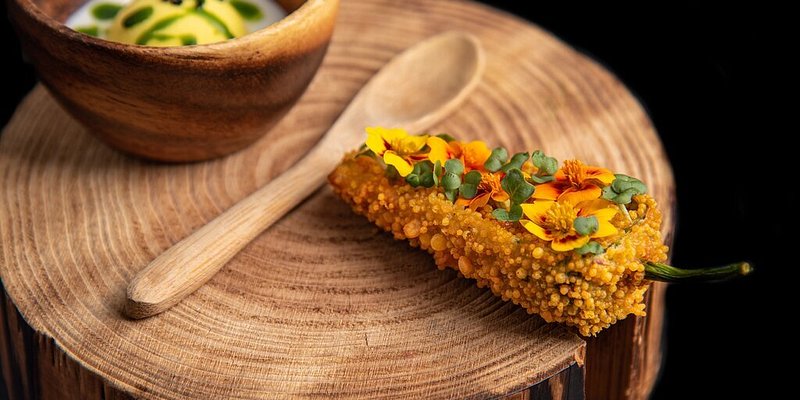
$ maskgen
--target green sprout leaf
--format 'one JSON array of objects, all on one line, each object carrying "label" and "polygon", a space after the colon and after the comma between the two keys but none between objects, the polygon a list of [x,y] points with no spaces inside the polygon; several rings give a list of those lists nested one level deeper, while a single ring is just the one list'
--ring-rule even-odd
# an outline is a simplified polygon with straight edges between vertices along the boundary
[{"label": "green sprout leaf", "polygon": [[530,158],[530,154],[526,152],[524,153],[518,153],[513,156],[510,161],[500,169],[504,172],[508,172],[512,169],[518,169],[522,168],[523,164]]},{"label": "green sprout leaf", "polygon": [[537,175],[532,175],[530,178],[531,181],[538,184],[546,183],[554,180],[556,178],[552,175],[539,176]]},{"label": "green sprout leaf", "polygon": [[453,191],[453,190],[457,191],[460,186],[462,182],[461,177],[451,172],[446,172],[442,178],[442,182],[441,183],[443,188],[447,191]]},{"label": "green sprout leaf", "polygon": [[558,168],[558,163],[555,158],[546,156],[541,150],[536,150],[531,157],[532,163],[536,166],[538,170],[537,175],[541,176],[554,175]]},{"label": "green sprout leaf", "polygon": [[531,176],[530,180],[538,184],[549,182],[555,180],[554,175],[558,169],[558,163],[555,158],[546,156],[541,150],[535,150],[531,157],[531,161],[537,169],[537,173]]},{"label": "green sprout leaf", "polygon": [[598,220],[594,215],[586,217],[579,216],[573,221],[573,225],[577,233],[583,236],[589,235],[595,233],[599,229],[599,225]]},{"label": "green sprout leaf", "polygon": [[359,152],[355,154],[354,158],[363,157],[365,157],[376,158],[376,154],[371,150],[365,147],[365,148],[360,150]]},{"label": "green sprout leaf", "polygon": [[492,214],[497,220],[502,221],[513,221],[511,222],[519,221],[522,216],[523,212],[521,206],[518,204],[512,204],[508,211],[504,209],[500,208],[493,210]]},{"label": "green sprout leaf", "polygon": [[405,179],[407,183],[411,186],[415,188],[420,186],[420,182],[421,180],[419,176],[412,173],[412,174],[407,175]]},{"label": "green sprout leaf", "polygon": [[426,187],[434,187],[434,182],[433,171],[434,165],[431,161],[426,160],[414,164],[412,171],[409,175],[406,176],[406,181],[413,187],[417,187],[421,186]]},{"label": "green sprout leaf", "polygon": [[457,159],[450,159],[445,162],[444,168],[447,172],[455,174],[460,176],[464,171],[464,167],[461,161]]},{"label": "green sprout leaf", "polygon": [[393,166],[391,165],[387,165],[385,172],[386,177],[391,180],[396,179],[400,177],[399,171]]},{"label": "green sprout leaf", "polygon": [[494,172],[499,171],[502,167],[508,160],[508,153],[506,149],[502,147],[498,147],[493,149],[490,155],[484,164],[484,168],[490,172]]},{"label": "green sprout leaf", "polygon": [[466,174],[464,178],[464,182],[470,184],[477,186],[480,182],[482,178],[481,174],[479,171],[473,170]]},{"label": "green sprout leaf", "polygon": [[438,186],[440,183],[440,177],[441,177],[443,173],[441,161],[437,160],[435,164],[434,163],[433,174],[433,178],[434,186]]},{"label": "green sprout leaf", "polygon": [[616,174],[615,179],[612,184],[603,188],[602,196],[600,197],[618,204],[629,204],[633,196],[647,193],[647,189],[643,182],[637,179],[621,174]]},{"label": "green sprout leaf", "polygon": [[456,189],[452,190],[445,190],[444,194],[447,199],[452,202],[455,202],[458,196],[458,190]]},{"label": "green sprout leaf", "polygon": [[598,255],[603,254],[605,250],[603,248],[600,244],[594,241],[591,241],[583,246],[575,250],[579,255],[594,254]]},{"label": "green sprout leaf", "polygon": [[444,140],[444,141],[448,143],[453,141],[456,139],[449,134],[443,133],[441,134],[439,134],[435,136]]},{"label": "green sprout leaf", "polygon": [[534,193],[535,187],[526,181],[521,170],[515,168],[508,171],[505,177],[502,179],[501,184],[502,188],[508,193],[513,204],[520,204],[526,201]]},{"label": "green sprout leaf", "polygon": [[464,171],[464,167],[460,160],[454,159],[450,159],[445,162],[444,168],[445,172],[441,180],[441,185],[444,189],[446,197],[453,203],[457,197],[459,192],[459,188],[462,184],[461,175]]},{"label": "green sprout leaf", "polygon": [[464,176],[464,181],[459,188],[459,192],[460,196],[466,199],[471,199],[475,197],[477,193],[477,188],[482,178],[480,172],[472,170]]},{"label": "green sprout leaf", "polygon": [[474,198],[477,194],[477,188],[475,185],[464,183],[459,188],[459,194],[462,198],[466,199],[470,199]]}]

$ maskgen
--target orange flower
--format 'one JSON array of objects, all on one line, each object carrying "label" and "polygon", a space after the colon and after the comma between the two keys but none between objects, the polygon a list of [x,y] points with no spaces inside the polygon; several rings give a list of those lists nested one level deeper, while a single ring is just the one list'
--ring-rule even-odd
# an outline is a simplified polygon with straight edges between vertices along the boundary
[{"label": "orange flower", "polygon": [[496,202],[501,203],[509,200],[509,195],[502,189],[501,182],[502,176],[500,174],[481,172],[481,180],[477,187],[477,195],[471,199],[458,198],[456,204],[467,206],[472,210],[476,210],[486,205],[490,199]]},{"label": "orange flower", "polygon": [[473,141],[468,143],[459,142],[455,142],[456,146],[459,146],[461,150],[459,156],[465,167],[465,172],[469,172],[471,170],[475,170],[484,171],[484,164],[491,154],[491,151],[488,147],[485,142],[479,141]]},{"label": "orange flower", "polygon": [[[575,206],[568,202],[559,202],[548,200],[540,200],[533,203],[526,203],[521,205],[525,216],[530,219],[520,221],[524,228],[543,240],[551,242],[552,249],[558,251],[570,251],[581,247],[588,243],[590,239],[604,237],[616,234],[618,230],[610,221],[617,214],[617,208],[610,202],[600,199],[582,202]],[[597,230],[590,234],[581,235],[575,228],[575,220],[579,217],[593,217],[597,219]]]},{"label": "orange flower", "polygon": [[431,150],[428,156],[432,162],[440,161],[443,165],[448,159],[459,159],[463,164],[466,172],[473,170],[485,171],[484,164],[491,154],[491,151],[484,141],[474,141],[467,143],[455,141],[448,142],[438,137],[433,136],[428,138],[427,143]]},{"label": "orange flower", "polygon": [[583,201],[591,200],[599,198],[602,193],[601,187],[612,183],[615,178],[614,174],[610,171],[604,168],[583,165],[579,160],[566,160],[561,168],[556,172],[554,181],[538,185],[533,195],[533,199],[548,200],[556,200],[569,202],[573,204],[577,204]]}]

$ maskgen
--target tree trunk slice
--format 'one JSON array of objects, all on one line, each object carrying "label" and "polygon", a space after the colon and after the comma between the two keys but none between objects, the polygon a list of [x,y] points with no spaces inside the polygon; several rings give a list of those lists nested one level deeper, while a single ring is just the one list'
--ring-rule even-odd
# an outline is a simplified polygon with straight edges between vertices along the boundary
[{"label": "tree trunk slice", "polygon": [[[473,3],[453,1],[350,0],[343,3],[337,30],[324,65],[301,101],[275,129],[252,147],[223,159],[187,165],[158,164],[131,158],[105,147],[67,116],[41,86],[25,99],[0,138],[0,215],[1,273],[4,289],[0,343],[4,383],[12,398],[272,398],[276,397],[371,398],[394,397],[465,398],[582,398],[584,341],[567,328],[545,322],[449,271],[438,271],[428,255],[393,239],[353,213],[324,188],[248,246],[208,284],[164,314],[137,322],[122,317],[126,285],[135,273],[164,250],[288,167],[323,133],[367,79],[391,57],[421,39],[454,28],[479,36],[488,55],[485,78],[465,105],[431,131],[482,139],[516,150],[542,149],[560,159],[575,157],[644,179],[665,212],[665,235],[671,226],[673,180],[663,150],[645,113],[620,82],[602,68],[543,31],[519,19]],[[585,382],[589,398],[644,398],[650,391],[659,367],[664,285],[650,289],[648,318],[628,318],[588,342]]]}]

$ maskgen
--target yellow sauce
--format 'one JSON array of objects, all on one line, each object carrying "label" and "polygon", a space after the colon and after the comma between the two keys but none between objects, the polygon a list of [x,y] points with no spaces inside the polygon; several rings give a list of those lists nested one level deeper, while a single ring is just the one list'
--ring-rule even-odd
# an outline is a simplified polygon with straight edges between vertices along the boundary
[{"label": "yellow sauce", "polygon": [[161,0],[134,0],[117,14],[107,32],[107,36],[109,40],[125,43],[155,46],[174,46],[215,43],[247,34],[244,19],[228,0],[208,0],[204,1],[186,0],[173,2]]}]

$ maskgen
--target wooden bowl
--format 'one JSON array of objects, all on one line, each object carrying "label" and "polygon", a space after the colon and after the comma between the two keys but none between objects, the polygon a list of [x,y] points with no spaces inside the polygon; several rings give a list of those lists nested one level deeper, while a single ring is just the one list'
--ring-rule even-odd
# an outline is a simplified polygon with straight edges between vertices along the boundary
[{"label": "wooden bowl", "polygon": [[99,138],[113,147],[143,157],[167,161],[196,161],[222,156],[248,146],[270,130],[299,99],[320,65],[332,34],[339,0],[277,0],[291,15],[259,31],[229,41],[208,45],[162,48],[116,43],[81,34],[65,26],[64,22],[85,0],[8,0],[9,17],[19,35],[24,51],[34,65],[41,80],[65,109]]}]

